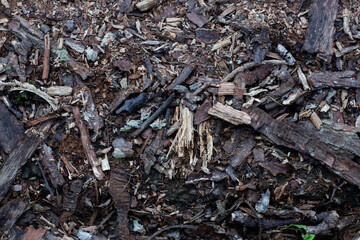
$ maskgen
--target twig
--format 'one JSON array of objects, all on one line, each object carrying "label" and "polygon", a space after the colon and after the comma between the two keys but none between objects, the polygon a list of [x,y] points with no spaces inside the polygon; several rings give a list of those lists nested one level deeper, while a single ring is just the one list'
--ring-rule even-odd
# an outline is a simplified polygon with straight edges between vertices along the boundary
[{"label": "twig", "polygon": [[346,182],[344,180],[340,185],[334,188],[330,197],[328,201],[322,204],[321,207],[323,207],[329,205],[333,200],[335,194],[338,189],[339,189],[344,185],[345,185]]},{"label": "twig", "polygon": [[45,184],[46,189],[50,192],[51,196],[55,195],[54,194],[54,192],[50,186],[46,178],[44,170],[39,160],[37,158],[37,161],[38,165],[43,177]]},{"label": "twig", "polygon": [[143,152],[145,148],[152,136],[152,134],[149,134],[142,146],[137,155],[136,154],[136,158],[139,158],[142,153]]},{"label": "twig", "polygon": [[159,108],[156,112],[143,123],[138,130],[137,130],[131,135],[134,137],[135,137],[139,134],[145,129],[154,121],[162,114],[162,112],[166,110],[166,109],[171,103],[174,97],[174,92]]},{"label": "twig", "polygon": [[43,80],[48,79],[49,74],[49,70],[50,54],[50,38],[49,33],[45,35],[44,40],[44,48],[43,65],[43,69],[42,78]]},{"label": "twig", "polygon": [[100,160],[99,162],[96,158],[96,155],[92,145],[90,141],[90,138],[89,131],[85,125],[86,124],[82,121],[79,107],[76,106],[72,108],[76,124],[79,129],[81,137],[81,140],[84,152],[88,160],[92,167],[94,174],[97,179],[102,180],[104,176],[104,172],[103,174],[100,164]]},{"label": "twig", "polygon": [[194,69],[191,65],[187,65],[183,70],[179,75],[179,76],[175,78],[172,84],[169,84],[171,85],[167,87],[167,90],[171,90],[176,86],[182,83],[189,77],[191,73]]},{"label": "twig", "polygon": [[25,123],[25,126],[28,127],[34,126],[40,123],[53,119],[60,117],[60,115],[56,113],[50,113],[52,114],[45,115],[40,117],[36,119],[31,120]]},{"label": "twig", "polygon": [[223,82],[227,82],[231,80],[237,73],[242,72],[251,68],[261,65],[267,64],[282,65],[286,65],[287,63],[286,61],[282,60],[266,60],[259,63],[253,62],[247,63],[235,69],[225,77],[222,81]]},{"label": "twig", "polygon": [[182,224],[178,225],[168,226],[159,230],[149,237],[146,239],[149,240],[153,239],[158,236],[162,233],[169,230],[173,229],[182,228],[194,230],[195,230],[199,227],[192,225],[185,225]]},{"label": "twig", "polygon": [[257,212],[252,206],[249,201],[246,200],[245,202],[254,213],[255,214],[258,225],[259,230],[259,234],[258,236],[259,240],[261,239],[262,228],[261,225],[260,219],[257,213]]}]

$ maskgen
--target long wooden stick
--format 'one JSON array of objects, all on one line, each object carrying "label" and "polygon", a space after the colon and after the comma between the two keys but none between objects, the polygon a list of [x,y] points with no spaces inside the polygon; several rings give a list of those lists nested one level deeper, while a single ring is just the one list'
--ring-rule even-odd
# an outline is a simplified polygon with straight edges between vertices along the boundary
[{"label": "long wooden stick", "polygon": [[42,78],[43,80],[48,79],[49,73],[50,54],[50,38],[49,33],[45,35],[44,40],[44,50],[43,65],[43,69]]}]

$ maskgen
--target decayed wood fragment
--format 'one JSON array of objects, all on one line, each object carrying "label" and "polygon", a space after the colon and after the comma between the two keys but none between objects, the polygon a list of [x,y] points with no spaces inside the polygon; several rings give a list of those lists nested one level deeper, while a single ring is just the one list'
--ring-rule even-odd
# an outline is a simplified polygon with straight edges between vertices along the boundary
[{"label": "decayed wood fragment", "polygon": [[328,72],[318,71],[314,72],[308,79],[309,83],[315,88],[317,89],[333,87],[352,88],[359,88],[360,86],[360,80],[356,78],[355,73],[356,72],[348,70],[346,71],[337,72],[327,71]]},{"label": "decayed wood fragment", "polygon": [[214,116],[231,123],[235,125],[244,124],[250,124],[251,122],[251,117],[246,113],[242,111],[237,110],[229,106],[224,105],[219,102],[217,102],[213,107],[209,109],[208,114]]},{"label": "decayed wood fragment", "polygon": [[236,148],[235,152],[230,158],[230,163],[233,168],[240,166],[244,163],[246,158],[252,153],[252,149],[255,147],[256,143],[251,135],[250,137],[240,142],[239,146]]},{"label": "decayed wood fragment", "polygon": [[351,183],[360,187],[360,165],[345,157],[341,157],[333,153],[327,145],[321,141],[314,135],[310,133],[304,128],[286,121],[282,121],[276,120],[259,108],[254,108],[250,109],[244,109],[251,117],[251,126],[257,131],[265,135],[269,140],[278,145],[287,147],[308,155],[316,159],[334,171],[338,175]]},{"label": "decayed wood fragment", "polygon": [[44,168],[48,170],[49,172],[51,182],[54,188],[56,188],[63,185],[65,183],[64,179],[62,175],[59,171],[57,167],[57,164],[53,156],[51,147],[50,147],[45,144],[43,144],[43,149],[44,155],[42,159],[42,162],[44,166]]},{"label": "decayed wood fragment", "polygon": [[0,104],[0,148],[2,148],[6,153],[10,153],[13,150],[17,143],[20,137],[24,135],[24,130],[22,126],[17,120],[15,116],[11,113],[9,111],[5,105],[1,101]]},{"label": "decayed wood fragment", "polygon": [[139,10],[143,12],[148,10],[152,8],[157,4],[157,0],[145,0],[138,2],[136,5],[136,6]]},{"label": "decayed wood fragment", "polygon": [[81,140],[84,152],[88,160],[92,167],[95,177],[101,181],[104,176],[104,172],[103,174],[101,167],[101,163],[96,157],[93,146],[92,146],[88,129],[83,121],[82,122],[79,106],[78,108],[77,106],[72,108],[76,124],[79,129],[81,137]]},{"label": "decayed wood fragment", "polygon": [[110,182],[109,191],[112,197],[115,207],[117,211],[117,229],[120,239],[126,240],[130,239],[130,233],[128,227],[128,212],[130,209],[130,195],[128,191],[128,180],[126,172],[121,167],[111,172],[110,178]]},{"label": "decayed wood fragment", "polygon": [[17,174],[18,171],[26,162],[32,155],[40,144],[41,143],[41,139],[38,134],[33,133],[29,131],[22,140],[18,142],[17,146],[15,147],[9,155],[0,171],[0,201],[5,196]]},{"label": "decayed wood fragment", "polygon": [[8,232],[19,218],[26,210],[27,207],[30,201],[26,200],[14,199],[1,207],[0,210],[0,222],[1,230],[5,232]]},{"label": "decayed wood fragment", "polygon": [[317,0],[312,2],[309,13],[310,17],[309,25],[308,30],[303,47],[303,49],[311,53],[319,53],[326,58],[331,57],[332,53],[332,45],[334,30],[334,23],[337,15],[338,7],[338,0]]}]

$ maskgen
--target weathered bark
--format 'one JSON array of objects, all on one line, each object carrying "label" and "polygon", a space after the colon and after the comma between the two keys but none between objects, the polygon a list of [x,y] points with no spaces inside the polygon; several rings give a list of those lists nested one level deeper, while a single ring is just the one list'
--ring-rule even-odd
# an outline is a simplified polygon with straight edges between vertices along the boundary
[{"label": "weathered bark", "polygon": [[309,12],[310,18],[308,30],[303,47],[303,49],[311,53],[318,53],[323,56],[327,60],[331,58],[332,52],[332,44],[335,27],[334,28],[334,23],[337,15],[338,7],[338,0],[313,0]]},{"label": "weathered bark", "polygon": [[20,169],[32,155],[40,144],[42,139],[36,134],[28,133],[23,139],[19,141],[17,145],[9,155],[0,171],[0,201],[5,196],[17,174]]},{"label": "weathered bark", "polygon": [[16,145],[20,137],[24,135],[24,130],[22,126],[17,120],[15,116],[11,113],[10,112],[6,106],[6,105],[1,102],[0,103],[0,148],[2,148],[6,153],[10,153]]},{"label": "weathered bark", "polygon": [[117,226],[117,230],[119,234],[120,239],[126,240],[130,239],[130,233],[128,227],[128,212],[130,209],[130,195],[128,191],[128,179],[125,170],[121,168],[119,168],[111,172],[110,179],[110,184],[109,191],[113,199],[114,205],[117,211],[117,219],[118,223]]},{"label": "weathered bark", "polygon": [[354,71],[348,71],[337,72],[327,71],[328,72],[318,71],[314,72],[308,79],[309,83],[311,84],[313,88],[317,89],[334,87],[343,88],[360,88],[360,79],[357,78]]},{"label": "weathered bark", "polygon": [[290,148],[298,151],[301,153],[306,154],[316,159],[333,170],[337,174],[346,180],[360,187],[360,165],[343,156],[343,158],[333,153],[327,145],[321,141],[315,136],[307,131],[303,128],[288,122],[276,120],[260,109],[256,108],[245,109],[251,117],[251,126],[257,131],[265,135],[270,140],[276,144]]}]

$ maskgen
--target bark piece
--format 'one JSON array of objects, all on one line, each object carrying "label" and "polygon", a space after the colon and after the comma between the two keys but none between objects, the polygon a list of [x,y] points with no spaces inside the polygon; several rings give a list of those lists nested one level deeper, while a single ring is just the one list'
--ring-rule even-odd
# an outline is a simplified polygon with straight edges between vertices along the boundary
[{"label": "bark piece", "polygon": [[192,13],[187,13],[186,15],[188,19],[199,27],[201,28],[202,27],[208,22],[208,20],[205,16],[198,14],[194,11],[190,12]]},{"label": "bark piece", "polygon": [[256,40],[257,43],[255,44],[253,58],[255,62],[260,63],[263,61],[269,49],[270,45],[269,33],[269,29],[267,28],[263,28],[259,36]]},{"label": "bark piece", "polygon": [[196,111],[194,115],[194,125],[199,125],[200,123],[205,121],[210,118],[210,114],[209,116],[208,111],[212,106],[211,105],[211,102],[208,100],[206,100]]},{"label": "bark piece", "polygon": [[279,174],[284,174],[287,176],[288,176],[295,171],[294,167],[292,165],[288,164],[282,164],[275,162],[263,161],[265,162],[260,162],[259,165],[269,171],[273,176],[277,176]]},{"label": "bark piece", "polygon": [[360,165],[347,158],[342,158],[331,151],[328,146],[327,146],[304,128],[298,126],[288,122],[276,120],[260,109],[256,108],[250,109],[243,109],[248,112],[251,117],[251,126],[257,131],[265,135],[270,140],[276,144],[290,148],[298,151],[301,153],[306,154],[318,160],[325,165],[329,167],[338,175],[348,181],[360,187]]},{"label": "bark piece", "polygon": [[0,148],[2,148],[6,153],[10,153],[16,145],[20,137],[24,135],[24,129],[21,124],[17,121],[16,117],[9,111],[4,103],[0,102],[0,117],[1,115],[0,122]]},{"label": "bark piece", "polygon": [[128,227],[128,212],[130,209],[130,195],[128,191],[128,181],[126,173],[124,169],[119,168],[111,172],[110,179],[110,184],[109,191],[113,199],[114,205],[117,211],[117,219],[118,223],[117,226],[117,230],[119,234],[119,238],[125,240],[130,239],[130,233]]},{"label": "bark piece", "polygon": [[[17,174],[18,171],[26,162],[32,155],[40,144],[42,140],[38,133],[28,132],[25,137],[20,140],[16,146],[9,155],[0,171],[0,201],[5,196]],[[46,136],[49,129],[52,123],[46,123],[40,127],[38,131],[40,131],[42,135]]]},{"label": "bark piece", "polygon": [[59,118],[60,116],[59,114],[55,113],[50,113],[52,114],[45,115],[40,117],[36,119],[31,120],[25,123],[25,127],[29,127],[34,126],[41,123],[52,119]]},{"label": "bark piece", "polygon": [[251,117],[245,112],[237,110],[229,106],[224,105],[219,102],[209,109],[208,114],[214,116],[231,123],[235,125],[244,124],[250,124],[251,122]]},{"label": "bark piece", "polygon": [[303,48],[310,53],[317,53],[324,54],[327,58],[332,56],[332,46],[334,30],[335,29],[334,24],[337,15],[338,7],[338,0],[314,0],[311,5],[309,13],[310,17],[309,25]]},{"label": "bark piece", "polygon": [[158,0],[145,0],[138,2],[136,5],[137,8],[142,12],[147,11],[154,7],[155,5],[156,7],[157,1]]},{"label": "bark piece", "polygon": [[84,122],[82,121],[79,106],[78,108],[77,106],[72,108],[76,124],[79,129],[81,137],[81,140],[84,152],[88,160],[92,167],[95,177],[101,181],[104,176],[104,175],[101,168],[101,163],[96,157],[96,153],[95,155],[94,149],[91,143],[90,138],[89,132]]},{"label": "bark piece", "polygon": [[236,167],[240,166],[244,163],[246,158],[252,153],[252,149],[254,148],[256,144],[255,140],[251,137],[248,138],[244,140],[245,141],[240,142],[239,146],[236,149],[234,155],[231,156],[230,161],[230,165],[235,168]]},{"label": "bark piece", "polygon": [[14,199],[1,207],[0,212],[0,225],[2,229],[4,232],[8,232],[13,226],[18,219],[25,211],[29,203],[27,200]]},{"label": "bark piece", "polygon": [[66,96],[71,95],[73,89],[71,87],[65,86],[54,86],[46,89],[46,93],[50,95],[51,96]]},{"label": "bark piece", "polygon": [[348,71],[335,72],[329,71],[324,72],[322,71],[317,71],[312,74],[308,79],[309,83],[315,88],[317,89],[334,87],[341,88],[359,88],[360,86],[360,79],[359,79],[355,76],[355,72],[353,71],[348,70]]},{"label": "bark piece", "polygon": [[174,79],[173,83],[168,86],[167,89],[167,90],[171,90],[176,86],[183,83],[190,75],[194,69],[191,65],[187,65],[183,70],[179,75],[179,76]]},{"label": "bark piece", "polygon": [[23,240],[41,240],[45,234],[47,230],[43,228],[36,229],[32,226],[29,226],[25,234],[22,239]]},{"label": "bark piece", "polygon": [[219,30],[213,29],[197,29],[195,32],[198,39],[203,42],[208,44],[213,43],[219,40],[220,38],[220,34]]}]

